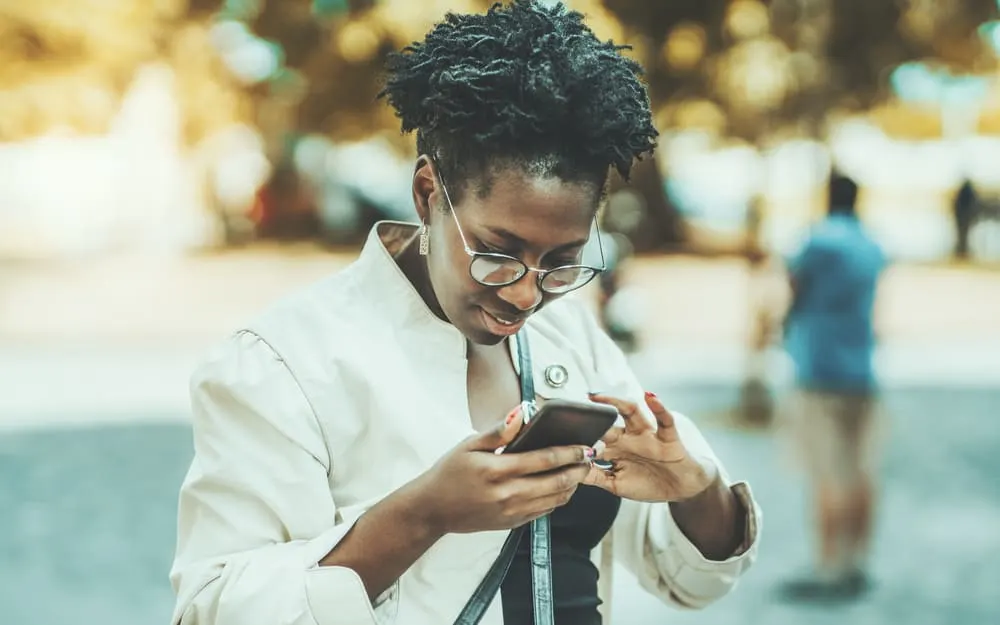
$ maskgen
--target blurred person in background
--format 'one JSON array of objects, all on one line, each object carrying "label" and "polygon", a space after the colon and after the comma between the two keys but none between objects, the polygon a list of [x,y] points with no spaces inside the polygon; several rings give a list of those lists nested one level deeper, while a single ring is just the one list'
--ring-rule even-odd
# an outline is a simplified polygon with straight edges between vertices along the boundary
[{"label": "blurred person in background", "polygon": [[873,525],[875,488],[876,381],[873,363],[875,340],[873,313],[877,285],[886,263],[883,251],[864,228],[855,211],[858,189],[854,181],[835,172],[829,182],[829,215],[811,231],[800,252],[789,264],[792,301],[786,320],[786,345],[795,366],[796,389],[782,414],[795,453],[811,481],[819,541],[818,568],[812,575],[791,581],[782,589],[785,596],[791,599],[853,598],[864,592],[870,583],[865,567]]},{"label": "blurred person in background", "polygon": [[[755,557],[759,515],[746,483],[732,482],[693,421],[669,411],[640,385],[617,348],[580,301],[564,296],[588,283],[605,268],[584,255],[611,168],[626,178],[635,159],[653,150],[656,136],[640,68],[613,44],[599,41],[578,13],[528,0],[518,0],[480,15],[451,15],[390,62],[384,94],[407,131],[417,130],[418,157],[412,168],[411,195],[420,223],[381,222],[373,228],[358,260],[346,270],[284,300],[225,340],[198,368],[191,382],[195,456],[180,495],[177,553],[171,575],[177,598],[173,622],[188,625],[446,625],[454,621],[495,561],[511,529],[551,514],[552,606],[557,624],[598,625],[608,607],[611,565],[618,560],[634,573],[645,589],[673,605],[699,609],[728,593]],[[497,454],[523,423],[519,375],[530,376],[536,396],[612,404],[623,417],[599,447],[564,446],[517,454]],[[485,625],[535,624],[531,545],[521,541],[495,601],[486,598]],[[516,368],[528,340],[535,366]]]},{"label": "blurred person in background", "polygon": [[953,210],[956,228],[956,243],[955,256],[960,259],[968,259],[970,255],[970,234],[976,215],[978,201],[975,189],[971,181],[965,180],[957,192],[953,206]]}]

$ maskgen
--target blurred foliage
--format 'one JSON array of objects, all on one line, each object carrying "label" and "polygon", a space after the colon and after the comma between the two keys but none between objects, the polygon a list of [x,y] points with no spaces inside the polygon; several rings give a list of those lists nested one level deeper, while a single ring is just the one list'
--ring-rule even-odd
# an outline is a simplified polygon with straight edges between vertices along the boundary
[{"label": "blurred foliage", "polygon": [[802,126],[807,133],[814,135],[830,113],[838,108],[866,109],[885,99],[888,71],[906,61],[932,58],[960,72],[994,68],[995,58],[976,33],[979,25],[997,14],[995,0],[912,0],[905,2],[862,0],[756,0],[647,2],[643,0],[604,0],[604,4],[620,19],[632,39],[638,40],[655,102],[666,106],[661,117],[664,124],[696,124],[755,141],[781,126]]},{"label": "blurred foliage", "polygon": [[[597,36],[632,45],[631,55],[645,66],[658,127],[699,127],[720,138],[737,137],[760,145],[780,136],[820,136],[828,119],[845,111],[878,110],[875,120],[894,133],[906,128],[907,121],[924,122],[923,133],[941,126],[924,111],[900,117],[887,92],[888,72],[903,61],[932,58],[960,72],[991,68],[995,57],[982,44],[975,28],[997,12],[994,0],[905,1],[843,0],[574,0],[570,6],[585,13]],[[270,132],[272,146],[290,134],[320,132],[336,140],[351,140],[379,133],[409,147],[388,107],[372,105],[380,86],[379,75],[385,55],[417,39],[447,11],[484,11],[491,0],[413,0],[345,1],[337,11],[319,12],[311,0],[259,0],[263,8],[250,21],[256,34],[281,44],[287,52],[287,66],[309,84],[299,101],[289,105],[286,124]],[[645,218],[631,236],[638,251],[684,239],[683,226],[664,190],[656,157],[640,164],[631,186],[642,198]],[[273,92],[261,92],[258,102],[264,105]]]},{"label": "blurred foliage", "polygon": [[[482,11],[490,2],[471,0],[427,0],[420,2],[405,0],[349,0],[340,4],[328,2],[318,5],[311,0],[266,1],[261,11],[252,21],[255,34],[282,44],[287,54],[286,66],[302,75],[308,86],[297,106],[294,128],[299,133],[319,132],[340,140],[352,140],[399,127],[389,107],[374,105],[380,86],[380,73],[386,55],[416,40],[447,11]],[[387,136],[395,137],[401,145],[409,145],[407,140],[390,131]]]},{"label": "blurred foliage", "polygon": [[[287,134],[321,132],[335,139],[354,139],[381,132],[397,137],[395,120],[386,106],[373,106],[384,55],[417,39],[447,11],[483,11],[491,0],[49,0],[34,2],[0,0],[0,141],[33,136],[60,125],[89,134],[105,130],[138,67],[158,60],[174,67],[189,143],[230,121],[252,118],[276,141]],[[757,143],[778,132],[817,134],[833,112],[881,107],[887,99],[887,72],[904,61],[929,58],[957,72],[991,70],[996,59],[977,33],[977,26],[997,15],[996,0],[575,0],[569,4],[585,13],[598,36],[632,44],[631,55],[644,64],[660,127],[701,127],[720,136],[737,136]],[[281,46],[282,64],[266,83],[247,85],[236,82],[212,50],[210,25],[218,19],[240,19],[259,37]]]},{"label": "blurred foliage", "polygon": [[[779,132],[816,135],[833,112],[848,110],[868,110],[888,100],[887,76],[893,67],[914,59],[934,59],[958,72],[992,69],[996,59],[977,34],[977,26],[997,15],[995,0],[914,0],[895,2],[861,0],[673,0],[664,3],[641,0],[575,0],[571,6],[584,12],[598,36],[632,44],[631,55],[644,64],[660,127],[701,127],[722,136],[736,136],[758,143]],[[488,0],[441,0],[414,2],[407,0],[327,0],[341,10],[318,11],[313,0],[258,1],[262,9],[251,22],[257,34],[280,43],[287,52],[287,66],[300,72],[310,87],[298,105],[294,127],[303,132],[321,132],[338,139],[349,139],[396,128],[388,108],[371,105],[379,86],[379,70],[385,55],[420,37],[446,11],[482,11],[492,3]]]},{"label": "blurred foliage", "polygon": [[246,96],[225,70],[209,43],[208,27],[221,2],[215,0],[46,0],[41,2],[0,0],[0,141],[17,141],[61,128],[85,134],[107,132],[123,96],[139,67],[152,62],[168,63],[174,70],[186,140],[192,142],[219,127],[249,116]]}]

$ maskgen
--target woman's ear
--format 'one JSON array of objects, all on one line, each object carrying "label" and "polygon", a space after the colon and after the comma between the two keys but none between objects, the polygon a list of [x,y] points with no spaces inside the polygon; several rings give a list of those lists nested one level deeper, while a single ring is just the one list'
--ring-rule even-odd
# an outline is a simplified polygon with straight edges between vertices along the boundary
[{"label": "woman's ear", "polygon": [[415,209],[421,222],[429,222],[432,206],[431,197],[437,189],[437,179],[436,168],[432,160],[426,155],[420,155],[416,162],[412,183],[412,191]]}]

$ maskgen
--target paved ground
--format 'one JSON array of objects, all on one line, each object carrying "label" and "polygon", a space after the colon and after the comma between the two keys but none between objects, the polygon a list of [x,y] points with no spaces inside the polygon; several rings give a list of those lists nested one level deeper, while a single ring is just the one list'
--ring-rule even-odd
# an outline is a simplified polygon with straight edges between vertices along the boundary
[{"label": "paved ground", "polygon": [[[1000,531],[1000,493],[994,480],[1000,468],[996,452],[1000,447],[1000,422],[994,417],[1000,402],[1000,390],[976,391],[909,390],[889,393],[886,399],[892,432],[884,463],[881,515],[876,536],[873,569],[879,586],[864,603],[836,608],[789,606],[778,601],[773,592],[780,580],[802,571],[810,557],[811,535],[807,530],[806,500],[798,480],[787,477],[779,449],[769,435],[710,429],[709,437],[736,474],[748,477],[766,515],[761,557],[735,593],[701,615],[689,613],[668,616],[637,588],[627,586],[619,591],[619,598],[628,597],[623,622],[638,625],[664,623],[729,625],[766,623],[771,625],[856,623],[862,625],[903,623],[926,625],[975,625],[1000,622]],[[697,392],[682,395],[693,400]]]},{"label": "paved ground", "polygon": [[[774,586],[808,561],[809,538],[805,528],[804,500],[797,481],[787,477],[777,448],[767,433],[726,430],[706,426],[709,437],[735,474],[749,479],[767,515],[760,560],[735,593],[704,613],[674,613],[643,594],[619,570],[616,591],[620,625],[683,623],[798,625],[852,622],[864,625],[904,622],[919,625],[976,625],[1000,622],[1000,532],[1000,495],[994,479],[1000,469],[1000,420],[995,416],[1000,390],[926,390],[891,391],[886,399],[894,428],[884,467],[885,486],[874,567],[880,585],[867,601],[840,609],[787,607],[774,599]],[[190,456],[189,430],[175,415],[163,414],[170,422],[94,427],[23,429],[0,434],[0,597],[4,623],[23,625],[129,625],[167,623],[172,597],[166,578],[172,552],[177,489]],[[695,416],[710,413],[730,403],[737,391],[727,387],[659,387],[655,389]]]}]

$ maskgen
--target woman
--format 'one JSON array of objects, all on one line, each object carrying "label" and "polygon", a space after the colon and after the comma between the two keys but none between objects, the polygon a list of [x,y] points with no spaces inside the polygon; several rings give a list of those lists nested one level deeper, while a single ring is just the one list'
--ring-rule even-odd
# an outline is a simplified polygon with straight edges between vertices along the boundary
[{"label": "woman", "polygon": [[[370,624],[442,625],[452,623],[500,551],[509,530],[551,512],[555,612],[557,623],[600,624],[599,604],[608,598],[610,554],[630,568],[649,591],[680,606],[701,607],[727,592],[753,558],[758,516],[746,485],[733,485],[693,424],[641,390],[620,353],[578,301],[560,297],[586,284],[601,268],[583,267],[582,256],[611,166],[626,176],[634,159],[652,150],[656,136],[638,66],[592,35],[579,14],[522,0],[482,15],[450,15],[420,42],[391,60],[384,95],[401,118],[404,131],[416,130],[419,152],[411,188],[420,226],[387,222],[375,226],[358,260],[344,271],[277,304],[216,349],[192,377],[196,456],[181,492],[178,551],[171,576],[178,598],[173,622],[187,625]],[[601,454],[613,471],[592,467],[595,449],[568,446],[520,454],[496,455],[518,429],[519,386],[511,338],[522,329],[530,343],[538,397],[599,401],[617,407],[625,423],[608,434]],[[515,625],[533,622],[528,544],[522,546],[482,623]]]}]

